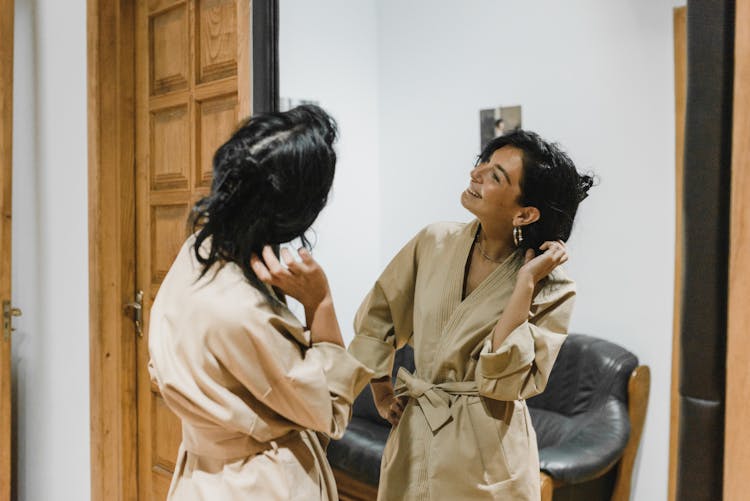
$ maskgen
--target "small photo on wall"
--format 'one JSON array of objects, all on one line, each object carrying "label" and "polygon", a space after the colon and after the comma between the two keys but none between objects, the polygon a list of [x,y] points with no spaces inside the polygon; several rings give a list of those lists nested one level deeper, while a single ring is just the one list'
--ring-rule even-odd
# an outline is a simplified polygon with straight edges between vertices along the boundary
[{"label": "small photo on wall", "polygon": [[480,110],[480,151],[489,140],[507,133],[522,128],[522,118],[521,105],[515,106],[506,106]]},{"label": "small photo on wall", "polygon": [[284,97],[279,98],[279,111],[283,112],[288,111],[300,105],[307,104],[315,105],[320,106],[319,102],[314,100]]}]

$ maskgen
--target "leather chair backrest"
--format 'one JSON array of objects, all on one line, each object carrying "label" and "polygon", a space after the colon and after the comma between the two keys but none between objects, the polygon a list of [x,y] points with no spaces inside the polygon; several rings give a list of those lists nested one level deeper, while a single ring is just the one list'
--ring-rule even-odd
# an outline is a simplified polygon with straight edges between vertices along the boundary
[{"label": "leather chair backrest", "polygon": [[638,365],[637,357],[622,347],[606,340],[579,334],[570,334],[563,345],[553,368],[547,387],[543,393],[526,401],[530,407],[552,411],[568,416],[580,414],[603,405],[610,398],[615,398],[627,405],[627,391],[629,379],[633,371]]}]

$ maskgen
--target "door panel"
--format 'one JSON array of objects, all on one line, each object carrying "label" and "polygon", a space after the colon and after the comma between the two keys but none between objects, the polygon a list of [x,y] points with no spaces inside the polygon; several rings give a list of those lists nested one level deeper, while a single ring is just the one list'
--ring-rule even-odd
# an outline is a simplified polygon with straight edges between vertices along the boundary
[{"label": "door panel", "polygon": [[151,95],[157,95],[179,90],[187,89],[189,87],[188,76],[190,44],[189,37],[189,12],[187,3],[181,2],[164,10],[151,13],[148,17],[148,38],[150,66],[150,73]]},{"label": "door panel", "polygon": [[189,175],[188,170],[190,165],[189,144],[188,140],[190,131],[190,116],[187,104],[180,104],[172,107],[152,109],[150,116],[150,126],[151,130],[150,145],[150,169],[151,189],[157,192],[166,191],[172,189],[187,189],[189,184]]},{"label": "door panel", "polygon": [[197,158],[195,177],[195,188],[206,188],[210,187],[212,158],[215,150],[231,132],[235,126],[238,103],[236,94],[228,94],[197,102],[196,110]]},{"label": "door panel", "polygon": [[203,0],[198,2],[199,9],[198,11],[199,21],[196,25],[196,36],[199,60],[197,66],[198,70],[197,81],[203,83],[237,75],[237,57],[236,0]]},{"label": "door panel", "polygon": [[209,192],[211,180],[211,159],[216,148],[229,137],[240,119],[250,113],[239,103],[249,103],[250,83],[237,75],[249,75],[249,59],[238,61],[238,54],[249,54],[250,2],[235,0],[139,0],[136,9],[136,233],[137,289],[143,290],[144,334],[139,340],[137,361],[139,462],[139,499],[164,499],[167,493],[181,437],[181,424],[165,404],[156,387],[150,383],[147,368],[148,358],[148,312],[160,285],[188,233],[187,219],[192,203]]}]

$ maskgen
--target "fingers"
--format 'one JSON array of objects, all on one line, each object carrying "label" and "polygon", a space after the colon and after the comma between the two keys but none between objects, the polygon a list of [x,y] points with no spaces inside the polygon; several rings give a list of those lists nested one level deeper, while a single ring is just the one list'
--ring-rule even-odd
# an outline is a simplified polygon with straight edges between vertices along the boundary
[{"label": "fingers", "polygon": [[530,248],[526,250],[524,264],[525,264],[531,261],[536,255],[533,249]]},{"label": "fingers", "polygon": [[309,251],[304,247],[300,247],[297,251],[302,261],[296,261],[299,268],[306,273],[313,273],[322,272],[322,270]]},{"label": "fingers", "polygon": [[387,420],[394,426],[398,425],[398,424],[406,406],[408,398],[400,397],[401,398],[396,398],[392,401],[391,406],[389,410]]},{"label": "fingers", "polygon": [[[270,246],[264,246],[262,253],[262,260],[257,255],[253,254],[250,260],[250,265],[260,281],[276,286],[281,286],[288,277],[292,277],[290,271],[283,267]],[[282,257],[287,261],[287,256],[283,256],[282,250]],[[291,258],[291,254],[289,254],[288,258]]]},{"label": "fingers", "polygon": [[289,268],[295,261],[295,260],[292,255],[288,248],[284,247],[283,246],[280,250],[280,254],[285,265]]},{"label": "fingers", "polygon": [[279,252],[281,261],[277,257],[270,246],[266,245],[262,250],[260,257],[254,254],[250,257],[250,266],[260,281],[279,288],[293,295],[291,289],[295,289],[311,287],[310,283],[311,277],[315,278],[321,271],[310,253],[304,248],[299,249],[300,261],[295,259],[292,251],[286,247],[282,247]]},{"label": "fingers", "polygon": [[404,410],[408,401],[408,397],[401,396],[401,397],[394,398],[392,402],[391,407],[399,412],[399,414],[403,413]]},{"label": "fingers", "polygon": [[303,263],[309,266],[315,264],[315,262],[312,256],[308,250],[304,247],[300,247],[298,250],[298,253],[301,258]]},{"label": "fingers", "polygon": [[554,241],[546,241],[540,246],[540,250],[546,250],[552,248],[557,248],[566,249],[566,247],[565,243],[561,240],[556,240]]},{"label": "fingers", "polygon": [[535,256],[533,250],[526,250],[525,261],[522,270],[526,273],[530,273],[535,284],[551,273],[555,269],[559,266],[568,261],[568,255],[567,248],[564,242],[560,240],[554,241],[545,241],[539,248],[542,252],[540,256]]},{"label": "fingers", "polygon": [[272,276],[279,276],[285,271],[283,267],[274,253],[272,249],[269,245],[265,245],[262,250],[262,256],[265,263],[268,269]]},{"label": "fingers", "polygon": [[379,408],[381,407],[385,408],[389,407],[394,397],[394,392],[390,377],[391,376],[384,376],[382,378],[371,380],[370,385],[375,405]]},{"label": "fingers", "polygon": [[390,407],[392,403],[395,398],[392,389],[386,388],[382,393],[376,396],[377,402],[386,406]]},{"label": "fingers", "polygon": [[562,264],[568,260],[567,248],[564,242],[560,240],[554,241],[547,241],[542,244],[539,248],[546,254],[553,258],[557,264]]},{"label": "fingers", "polygon": [[388,417],[387,416],[387,420],[393,427],[397,426],[400,420],[400,416],[395,413],[391,411]]},{"label": "fingers", "polygon": [[265,265],[260,259],[257,255],[253,254],[250,259],[250,264],[251,268],[258,278],[260,280],[265,283],[271,283],[271,275],[269,271]]},{"label": "fingers", "polygon": [[286,247],[281,247],[280,253],[285,265],[292,275],[303,275],[313,270],[309,263],[316,264],[310,253],[305,250],[309,259],[305,260],[303,253],[298,251],[298,253],[303,260],[302,261],[295,259],[292,251]]},{"label": "fingers", "polygon": [[376,395],[373,390],[373,397],[375,401],[375,405],[378,412],[382,418],[387,420],[390,422],[391,418],[392,408],[392,403],[394,399],[393,393],[387,393],[387,392],[382,395]]},{"label": "fingers", "polygon": [[555,242],[558,249],[558,253],[557,260],[558,258],[560,264],[567,262],[568,258],[567,248],[564,242],[560,240],[558,240]]},{"label": "fingers", "polygon": [[566,248],[564,243],[559,240],[554,241],[546,241],[540,246],[540,250],[545,251],[549,250],[554,251]]}]

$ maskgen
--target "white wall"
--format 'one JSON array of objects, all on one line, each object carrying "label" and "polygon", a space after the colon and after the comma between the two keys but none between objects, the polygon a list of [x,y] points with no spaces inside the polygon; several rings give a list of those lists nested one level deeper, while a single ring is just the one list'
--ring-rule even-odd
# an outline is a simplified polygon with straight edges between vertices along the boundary
[{"label": "white wall", "polygon": [[353,338],[352,321],[357,307],[380,271],[379,254],[380,231],[379,216],[380,195],[379,178],[377,67],[376,0],[329,0],[324,3],[305,0],[280,0],[280,93],[282,97],[315,101],[337,120],[340,131],[337,170],[329,204],[313,227],[317,236],[314,255],[326,271],[330,282],[344,338],[347,343]]},{"label": "white wall", "polygon": [[600,2],[594,0],[515,2],[507,0],[443,1],[438,9],[431,0],[380,0],[378,30],[382,193],[381,220],[382,227],[381,258],[386,259],[423,225],[435,220],[467,220],[472,217],[459,204],[459,193],[467,186],[469,170],[478,151],[478,109],[506,105],[523,105],[523,126],[565,146],[581,170],[594,170],[602,180],[582,205],[570,245],[571,257],[568,269],[578,283],[579,295],[571,330],[610,339],[634,352],[652,371],[652,391],[633,499],[665,499],[667,486],[674,249],[674,123],[672,2],[647,0]]},{"label": "white wall", "polygon": [[13,300],[25,313],[16,323],[18,330],[13,337],[13,352],[17,454],[17,499],[33,501],[62,500],[80,501],[90,498],[88,291],[86,74],[86,0],[16,0],[14,114],[13,247]]},{"label": "white wall", "polygon": [[[342,149],[377,116],[377,158],[380,195],[373,201],[380,216],[367,219],[380,225],[370,244],[378,246],[379,269],[422,226],[436,220],[470,220],[458,201],[479,148],[478,109],[522,104],[524,126],[562,144],[582,170],[593,170],[602,180],[582,206],[570,246],[572,258],[568,268],[579,284],[579,298],[571,329],[610,339],[636,353],[652,370],[652,393],[634,487],[634,499],[665,499],[667,485],[674,242],[674,139],[672,9],[680,0],[557,1],[461,0],[377,0],[375,21],[356,14],[372,12],[372,1],[316,1],[314,11],[301,0],[281,0],[282,96],[314,99],[319,91],[331,96],[320,102],[342,117]],[[347,291],[340,317],[345,325],[351,318],[349,305],[357,303],[372,280],[369,264],[372,254],[359,257],[367,272],[353,266],[349,241],[323,238],[328,233],[342,230],[326,218],[319,225],[322,251],[339,291]],[[363,209],[360,197],[338,198],[328,212],[340,220]],[[377,177],[357,162],[347,169],[352,189]],[[348,99],[355,92],[376,94],[377,115],[372,110]],[[363,77],[353,87],[352,71],[377,77],[377,88]],[[375,22],[377,47],[366,43]],[[354,226],[348,235],[366,238],[360,227]],[[287,24],[296,13],[298,20],[293,30]]]}]

